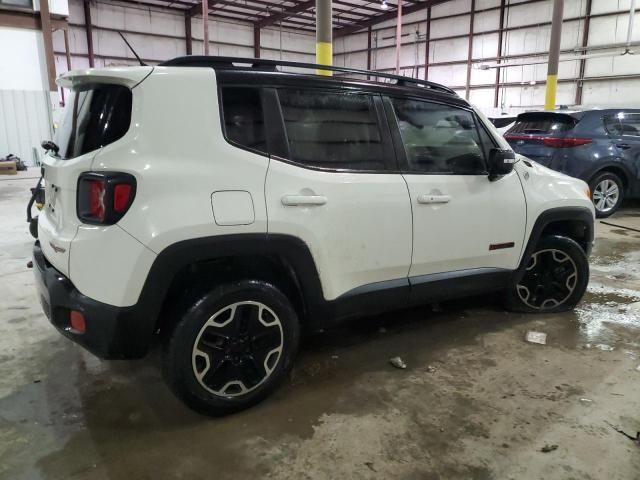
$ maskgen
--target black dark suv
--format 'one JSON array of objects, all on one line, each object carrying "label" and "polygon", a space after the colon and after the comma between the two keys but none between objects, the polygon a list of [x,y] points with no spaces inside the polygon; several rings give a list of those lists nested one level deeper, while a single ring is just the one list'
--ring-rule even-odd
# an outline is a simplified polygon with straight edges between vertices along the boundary
[{"label": "black dark suv", "polygon": [[569,111],[527,112],[519,115],[514,125],[504,136],[515,151],[547,167],[584,180],[590,185],[597,217],[607,217],[616,211],[624,198],[640,198],[640,109],[622,109],[618,108]]}]

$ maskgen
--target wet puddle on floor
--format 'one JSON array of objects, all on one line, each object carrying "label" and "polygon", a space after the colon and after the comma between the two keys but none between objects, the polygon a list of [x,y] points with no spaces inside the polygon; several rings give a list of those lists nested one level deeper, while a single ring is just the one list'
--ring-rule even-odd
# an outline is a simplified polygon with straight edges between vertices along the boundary
[{"label": "wet puddle on floor", "polygon": [[637,348],[640,344],[640,250],[636,250],[640,245],[602,239],[597,242],[595,251],[590,260],[591,268],[591,280],[583,300],[574,311],[579,328],[580,337],[577,346],[584,348],[596,348],[600,350],[607,351],[617,348]]}]

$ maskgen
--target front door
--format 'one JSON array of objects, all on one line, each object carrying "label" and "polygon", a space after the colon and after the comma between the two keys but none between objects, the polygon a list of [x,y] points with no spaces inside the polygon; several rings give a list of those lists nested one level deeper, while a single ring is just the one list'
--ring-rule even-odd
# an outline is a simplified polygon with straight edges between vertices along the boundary
[{"label": "front door", "polygon": [[391,98],[385,100],[399,152],[412,203],[414,244],[410,276],[413,285],[434,278],[446,278],[446,274],[454,272],[455,277],[517,268],[523,243],[526,220],[526,210],[524,194],[516,171],[493,181],[488,180],[486,156],[494,145],[490,136],[481,125],[474,112],[466,108],[412,98]]}]

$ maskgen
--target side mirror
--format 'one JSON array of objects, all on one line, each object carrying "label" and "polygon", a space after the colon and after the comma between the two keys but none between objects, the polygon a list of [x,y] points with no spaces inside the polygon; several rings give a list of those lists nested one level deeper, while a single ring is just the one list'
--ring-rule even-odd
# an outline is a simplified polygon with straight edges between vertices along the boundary
[{"label": "side mirror", "polygon": [[502,149],[494,148],[490,150],[489,161],[489,180],[493,181],[500,177],[510,173],[513,169],[516,159],[514,151]]}]

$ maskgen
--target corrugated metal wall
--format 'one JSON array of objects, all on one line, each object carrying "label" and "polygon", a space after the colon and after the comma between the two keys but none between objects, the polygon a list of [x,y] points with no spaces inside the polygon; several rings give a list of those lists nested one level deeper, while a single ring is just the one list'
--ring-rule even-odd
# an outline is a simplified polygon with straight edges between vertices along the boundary
[{"label": "corrugated metal wall", "polygon": [[50,126],[48,106],[49,98],[49,93],[42,91],[0,90],[0,158],[10,153],[18,156],[29,165],[33,165],[33,151],[34,147],[39,150],[39,146],[42,140],[50,139],[52,135]]}]

